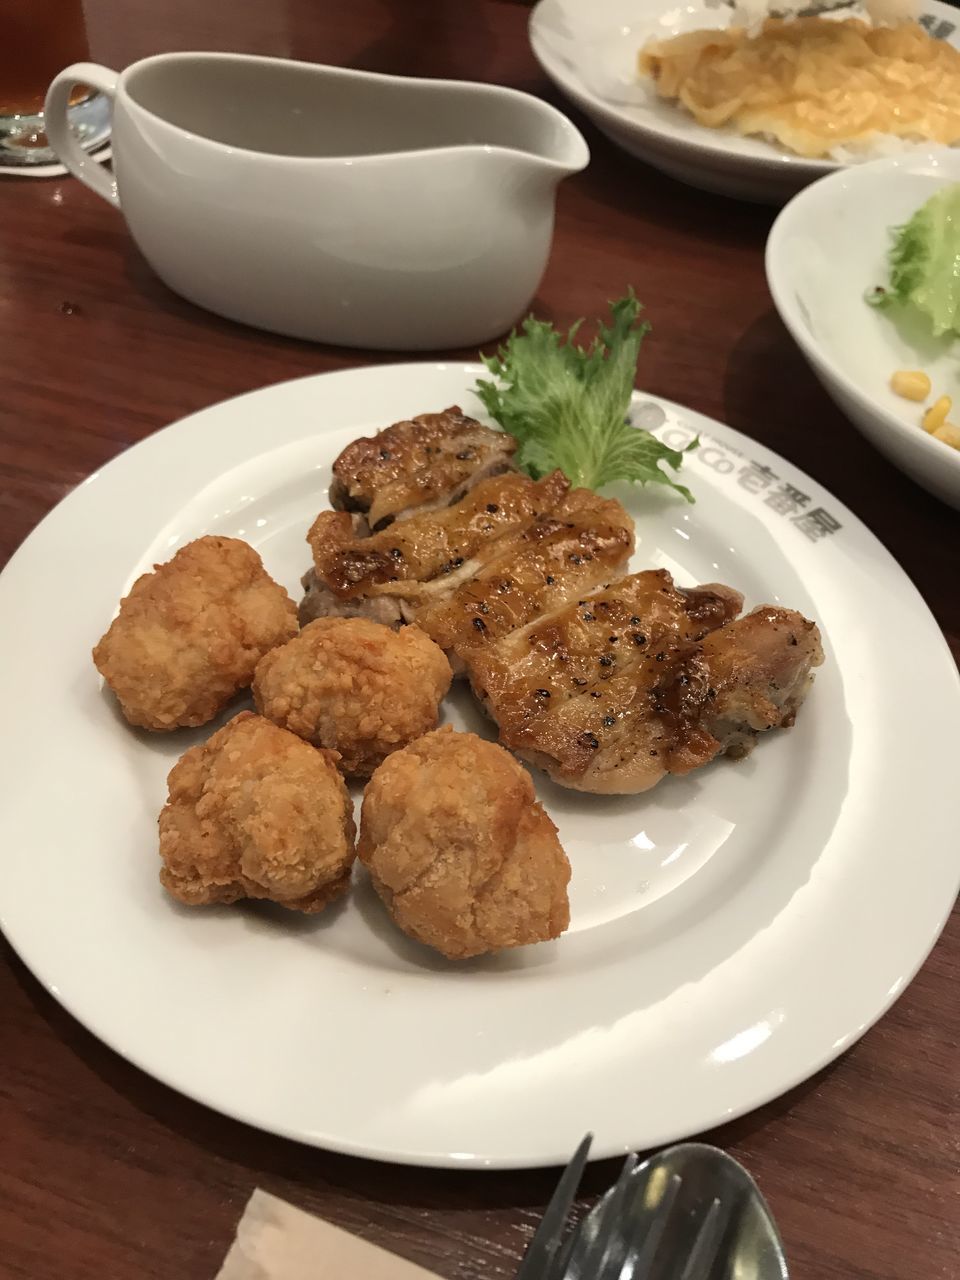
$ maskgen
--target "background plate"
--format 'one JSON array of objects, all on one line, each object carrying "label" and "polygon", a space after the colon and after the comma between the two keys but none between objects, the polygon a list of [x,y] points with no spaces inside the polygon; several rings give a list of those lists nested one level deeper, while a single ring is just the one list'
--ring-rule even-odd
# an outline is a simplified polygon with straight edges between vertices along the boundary
[{"label": "background plate", "polygon": [[[683,109],[658,98],[651,86],[637,77],[637,55],[649,38],[663,39],[695,30],[725,28],[731,21],[731,9],[720,3],[712,7],[702,0],[672,5],[661,0],[609,0],[592,6],[580,0],[540,0],[530,17],[531,48],[545,72],[580,107],[600,130],[631,154],[692,186],[742,199],[773,204],[782,203],[808,183],[841,166],[833,160],[808,160],[759,138],[745,137],[731,129],[711,129],[701,125]],[[960,48],[957,11],[939,0],[924,0],[920,18],[931,32]]]},{"label": "background plate", "polygon": [[933,338],[929,324],[919,313],[903,317],[865,305],[868,290],[889,282],[891,230],[908,222],[921,206],[944,186],[960,181],[960,149],[936,148],[845,170],[820,181],[795,197],[776,219],[768,239],[765,256],[767,280],[778,314],[841,411],[895,464],[937,496],[960,510],[960,453],[920,429],[925,406],[896,395],[889,384],[893,371],[920,368],[931,378],[930,405],[943,393],[955,401],[960,393],[960,349],[953,334]]},{"label": "background plate", "polygon": [[[313,919],[258,907],[187,910],[168,900],[157,883],[156,820],[172,761],[209,729],[157,737],[129,730],[100,686],[88,653],[138,573],[205,531],[248,538],[291,592],[307,562],[306,527],[325,501],[331,459],[349,439],[407,415],[452,404],[479,413],[470,389],[481,365],[418,364],[342,372],[279,385],[204,410],[151,437],[87,480],[42,522],[0,576],[0,702],[4,707],[0,925],[37,978],[90,1030],[148,1073],[210,1106],[278,1134],[352,1153],[423,1164],[514,1166],[561,1162],[590,1128],[598,1157],[695,1133],[767,1101],[839,1054],[897,997],[935,941],[958,884],[954,834],[960,825],[953,745],[960,703],[956,669],[932,618],[899,567],[855,517],[782,459],[734,432],[669,404],[641,409],[674,445],[701,431],[704,445],[687,462],[695,507],[661,493],[621,495],[638,518],[636,567],[665,565],[684,583],[717,578],[744,589],[748,604],[783,601],[819,620],[829,656],[795,728],[764,741],[745,763],[722,762],[640,797],[589,798],[537,781],[573,863],[571,932],[558,942],[457,966],[442,961],[394,931],[362,877],[348,903]],[[453,723],[491,732],[462,692],[446,708]]]}]

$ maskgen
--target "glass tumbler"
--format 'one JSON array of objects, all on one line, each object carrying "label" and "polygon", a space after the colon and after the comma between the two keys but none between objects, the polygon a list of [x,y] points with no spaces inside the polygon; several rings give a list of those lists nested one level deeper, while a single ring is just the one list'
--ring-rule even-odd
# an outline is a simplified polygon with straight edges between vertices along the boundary
[{"label": "glass tumbler", "polygon": [[[48,144],[43,123],[43,105],[47,87],[56,74],[70,63],[88,60],[89,54],[82,0],[0,0],[0,167],[28,167],[57,161]],[[109,132],[109,105],[101,95],[78,86],[70,108],[70,120],[82,145],[89,150],[106,140]]]}]

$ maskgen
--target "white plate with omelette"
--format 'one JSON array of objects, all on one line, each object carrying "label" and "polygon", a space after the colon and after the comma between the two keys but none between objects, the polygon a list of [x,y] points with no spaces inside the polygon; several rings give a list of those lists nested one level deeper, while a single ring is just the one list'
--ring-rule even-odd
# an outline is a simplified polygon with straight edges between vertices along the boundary
[{"label": "white plate with omelette", "polygon": [[[830,84],[830,103],[801,104],[802,129],[791,131],[797,144],[815,148],[817,137],[842,147],[839,160],[828,155],[804,156],[765,135],[743,134],[734,122],[715,126],[702,123],[683,104],[660,96],[656,81],[638,69],[640,50],[693,32],[729,30],[734,24],[733,11],[722,3],[713,7],[702,0],[671,7],[663,0],[606,0],[602,5],[586,5],[580,0],[541,0],[531,15],[530,36],[533,51],[544,70],[608,137],[633,155],[691,186],[747,200],[779,205],[812,180],[859,159],[870,160],[914,146],[885,134],[866,144],[855,136],[863,121],[864,103],[876,115],[889,107],[891,95],[885,92],[866,98],[863,84],[851,95],[852,78],[846,68],[835,76],[820,65],[821,84]],[[960,13],[938,0],[921,0],[918,17],[922,27],[946,44],[919,50],[921,57],[935,56],[932,64],[913,66],[917,98],[905,104],[928,127],[960,126],[960,57],[956,63],[956,81],[946,46],[960,51]],[[704,116],[721,117],[732,108],[730,75],[702,112]],[[785,105],[780,115],[785,135],[798,120]],[[700,103],[713,71],[707,66],[699,80]],[[918,148],[948,140],[944,137],[917,137]],[[758,83],[754,73],[743,76],[750,89]],[[757,125],[757,113],[742,122],[747,128]],[[834,15],[834,20],[849,20],[853,10]]]}]

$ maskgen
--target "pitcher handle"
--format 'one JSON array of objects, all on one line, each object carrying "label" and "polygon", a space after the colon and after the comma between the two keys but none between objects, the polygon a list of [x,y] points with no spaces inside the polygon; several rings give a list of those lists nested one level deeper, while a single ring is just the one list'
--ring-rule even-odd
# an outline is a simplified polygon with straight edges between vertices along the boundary
[{"label": "pitcher handle", "polygon": [[59,159],[72,174],[115,207],[120,207],[115,176],[82,149],[68,120],[68,109],[72,92],[77,84],[86,84],[100,91],[113,102],[115,98],[118,76],[112,69],[94,63],[76,63],[61,71],[52,82],[46,96],[44,111],[44,122],[48,140]]}]

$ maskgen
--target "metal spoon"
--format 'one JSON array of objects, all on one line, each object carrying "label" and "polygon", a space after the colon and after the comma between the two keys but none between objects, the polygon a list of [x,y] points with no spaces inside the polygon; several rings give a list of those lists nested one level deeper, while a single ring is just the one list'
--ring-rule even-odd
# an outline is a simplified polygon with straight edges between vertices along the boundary
[{"label": "metal spoon", "polygon": [[712,1257],[696,1272],[712,1280],[789,1280],[782,1242],[769,1209],[753,1179],[738,1162],[718,1148],[691,1142],[674,1146],[642,1162],[629,1175],[626,1191],[622,1180],[602,1197],[565,1244],[557,1269],[550,1274],[568,1280],[594,1280],[598,1255],[602,1253],[606,1265],[601,1274],[624,1280],[662,1280],[687,1273],[692,1248],[709,1234]]}]

